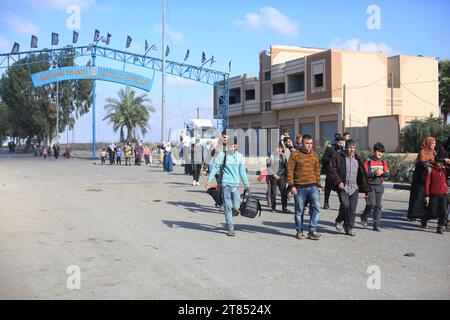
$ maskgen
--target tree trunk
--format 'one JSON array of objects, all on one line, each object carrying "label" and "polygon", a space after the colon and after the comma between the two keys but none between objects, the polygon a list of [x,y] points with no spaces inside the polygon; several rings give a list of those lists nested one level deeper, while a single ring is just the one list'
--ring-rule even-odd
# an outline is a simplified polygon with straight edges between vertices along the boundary
[{"label": "tree trunk", "polygon": [[120,142],[123,143],[124,141],[124,133],[123,126],[121,126],[120,131]]},{"label": "tree trunk", "polygon": [[133,127],[128,127],[127,125],[127,141],[133,141],[135,138],[135,131]]}]

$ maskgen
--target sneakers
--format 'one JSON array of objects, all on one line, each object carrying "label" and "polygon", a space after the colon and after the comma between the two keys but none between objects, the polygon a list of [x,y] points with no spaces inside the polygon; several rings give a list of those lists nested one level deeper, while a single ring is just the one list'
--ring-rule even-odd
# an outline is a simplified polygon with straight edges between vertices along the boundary
[{"label": "sneakers", "polygon": [[322,236],[321,235],[319,232],[315,231],[310,231],[308,234],[308,239],[315,240],[320,240],[318,239]]},{"label": "sneakers", "polygon": [[373,230],[377,232],[381,232],[380,228],[376,225],[374,225],[373,228]]},{"label": "sneakers", "polygon": [[327,210],[328,209],[330,208],[329,203],[327,202],[325,202],[323,209]]},{"label": "sneakers", "polygon": [[234,227],[229,227],[228,229],[227,236],[232,237],[236,236],[235,235]]},{"label": "sneakers", "polygon": [[298,240],[302,240],[306,239],[306,238],[303,232],[297,232],[296,237]]},{"label": "sneakers", "polygon": [[336,230],[339,232],[345,231],[343,229],[343,222],[337,222],[336,220],[335,224]]},{"label": "sneakers", "polygon": [[196,182],[195,179],[192,183],[193,186],[196,186]]},{"label": "sneakers", "polygon": [[443,234],[443,228],[445,227],[439,226],[438,225],[436,232],[438,234]]},{"label": "sneakers", "polygon": [[368,226],[368,221],[361,218],[361,225],[365,228],[369,227]]},{"label": "sneakers", "polygon": [[282,211],[282,213],[287,214],[291,214],[292,212],[287,208],[283,208]]}]

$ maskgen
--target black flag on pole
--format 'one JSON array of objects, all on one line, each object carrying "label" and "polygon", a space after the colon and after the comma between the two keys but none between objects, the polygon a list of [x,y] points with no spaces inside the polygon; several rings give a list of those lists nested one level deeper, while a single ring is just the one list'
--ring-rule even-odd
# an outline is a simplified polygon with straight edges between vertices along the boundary
[{"label": "black flag on pole", "polygon": [[132,40],[133,39],[129,36],[127,36],[127,39],[126,48],[129,48],[131,44]]},{"label": "black flag on pole", "polygon": [[96,29],[94,35],[94,42],[98,42],[100,37],[100,31]]},{"label": "black flag on pole", "polygon": [[185,56],[184,61],[185,63],[189,57],[190,51],[189,49],[188,49]]},{"label": "black flag on pole", "polygon": [[109,45],[111,37],[111,34],[107,33],[106,45]]},{"label": "black flag on pole", "polygon": [[38,44],[38,40],[37,36],[32,35],[31,40],[31,46],[29,47],[33,48],[37,48],[38,47],[37,42]]},{"label": "black flag on pole", "polygon": [[14,54],[19,52],[20,45],[16,42],[15,42],[12,49],[11,54]]},{"label": "black flag on pole", "polygon": [[59,35],[56,33],[52,33],[52,45],[58,45],[59,43]]},{"label": "black flag on pole", "polygon": [[231,74],[231,59],[229,62],[229,71]]},{"label": "black flag on pole", "polygon": [[147,51],[149,47],[148,44],[147,40],[145,40],[145,51]]},{"label": "black flag on pole", "polygon": [[170,52],[170,49],[168,45],[167,45],[165,53],[166,58],[168,56]]},{"label": "black flag on pole", "polygon": [[73,44],[76,44],[78,40],[79,34],[78,32],[74,31],[73,32]]},{"label": "black flag on pole", "polygon": [[206,60],[206,56],[204,52],[202,52],[202,58],[201,63],[204,63]]}]

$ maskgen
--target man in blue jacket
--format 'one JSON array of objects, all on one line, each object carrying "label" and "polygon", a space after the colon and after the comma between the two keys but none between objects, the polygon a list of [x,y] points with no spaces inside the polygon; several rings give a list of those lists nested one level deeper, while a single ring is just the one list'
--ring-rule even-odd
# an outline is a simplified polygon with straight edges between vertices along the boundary
[{"label": "man in blue jacket", "polygon": [[240,196],[239,187],[241,179],[247,191],[249,187],[249,183],[246,171],[244,156],[236,150],[238,149],[237,141],[237,137],[234,137],[234,143],[228,150],[224,148],[225,151],[220,152],[213,164],[208,179],[208,183],[212,183],[215,178],[216,173],[219,172],[221,179],[220,183],[222,190],[222,194],[224,205],[225,216],[227,228],[227,236],[235,236],[233,221],[233,211],[239,211],[240,203]]}]

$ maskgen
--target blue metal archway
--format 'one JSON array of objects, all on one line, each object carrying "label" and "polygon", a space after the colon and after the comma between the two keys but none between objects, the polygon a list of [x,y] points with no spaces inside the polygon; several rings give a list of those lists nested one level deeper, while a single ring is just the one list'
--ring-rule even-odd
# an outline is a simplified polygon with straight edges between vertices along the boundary
[{"label": "blue metal archway", "polygon": [[[96,58],[102,58],[116,61],[150,70],[162,72],[163,61],[158,58],[123,51],[100,46],[94,44],[86,46],[69,47],[53,49],[46,49],[13,53],[0,54],[0,69],[15,67],[80,57],[92,57],[92,67],[96,67]],[[216,104],[217,128],[227,129],[229,121],[229,74],[224,72],[182,63],[166,60],[165,63],[165,73],[214,86],[218,88],[219,93],[216,98]],[[95,97],[96,79],[93,79],[93,101],[92,105],[93,117],[93,158],[95,158],[96,149]],[[43,58],[29,62],[31,56]],[[17,63],[22,60],[27,62]]]}]

